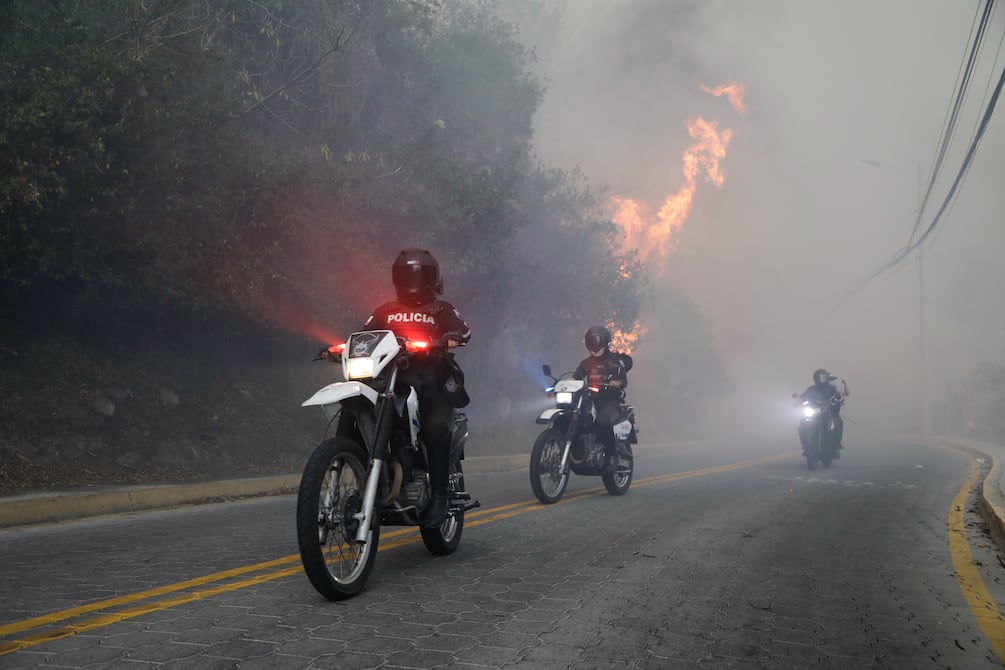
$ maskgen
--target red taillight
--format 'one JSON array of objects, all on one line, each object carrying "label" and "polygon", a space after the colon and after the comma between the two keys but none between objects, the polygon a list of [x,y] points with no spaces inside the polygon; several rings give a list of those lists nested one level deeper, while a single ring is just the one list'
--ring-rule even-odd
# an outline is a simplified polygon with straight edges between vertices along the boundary
[{"label": "red taillight", "polygon": [[341,356],[345,348],[345,343],[332,344],[328,349],[329,353],[334,356]]},{"label": "red taillight", "polygon": [[405,344],[406,344],[406,349],[411,352],[418,352],[427,351],[430,346],[429,342],[423,341],[407,340]]}]

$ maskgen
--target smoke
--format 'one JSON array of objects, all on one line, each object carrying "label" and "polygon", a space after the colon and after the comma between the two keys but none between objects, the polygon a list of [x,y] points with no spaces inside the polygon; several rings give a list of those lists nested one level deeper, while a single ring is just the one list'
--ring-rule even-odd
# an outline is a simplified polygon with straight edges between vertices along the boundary
[{"label": "smoke", "polygon": [[[701,183],[656,287],[655,311],[660,311],[661,291],[680,291],[698,304],[714,335],[716,349],[737,391],[715,411],[740,418],[734,427],[746,433],[758,427],[794,431],[790,394],[809,385],[811,370],[822,366],[847,379],[851,392],[846,409],[849,441],[869,430],[919,430],[924,377],[936,413],[948,386],[985,360],[1003,361],[1005,326],[999,287],[1005,284],[1005,266],[997,258],[1005,232],[998,223],[1005,200],[999,181],[1005,159],[1005,111],[995,115],[957,201],[924,256],[926,366],[922,357],[919,261],[911,258],[852,294],[852,289],[908,241],[919,199],[919,168],[926,180],[974,17],[974,6],[928,1],[812,3],[788,0],[763,3],[580,0],[545,4],[559,14],[558,26],[536,32],[534,23],[521,23],[521,38],[536,48],[548,92],[535,120],[537,150],[545,161],[563,168],[579,167],[593,183],[657,206],[681,185],[680,157],[690,142],[685,121],[701,115],[733,130],[728,153],[720,162],[727,179],[721,189]],[[1001,71],[993,49],[1005,27],[998,15],[974,80],[925,225],[955,176],[983,103],[987,82]],[[655,391],[661,377],[672,373],[659,358],[646,360],[644,344],[637,355],[633,401]],[[741,116],[707,91],[732,80],[745,84],[747,115]]]}]

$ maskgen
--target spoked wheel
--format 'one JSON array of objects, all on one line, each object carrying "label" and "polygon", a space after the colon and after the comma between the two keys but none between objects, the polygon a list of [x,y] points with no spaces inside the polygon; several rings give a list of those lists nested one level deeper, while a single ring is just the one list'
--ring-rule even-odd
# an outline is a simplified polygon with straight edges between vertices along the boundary
[{"label": "spoked wheel", "polygon": [[563,471],[562,460],[565,444],[564,435],[557,430],[549,428],[543,431],[538,437],[532,449],[530,461],[530,478],[533,491],[541,503],[550,504],[558,501],[562,496],[567,486],[569,478],[568,465]]},{"label": "spoked wheel", "polygon": [[618,462],[615,471],[612,473],[602,475],[602,480],[608,492],[612,495],[622,495],[627,492],[633,478],[634,468],[634,458],[630,445],[624,442],[617,442],[617,448]]},{"label": "spoked wheel", "polygon": [[302,476],[297,500],[297,536],[302,563],[309,580],[319,593],[332,600],[342,600],[352,597],[362,590],[372,570],[379,540],[379,523],[376,514],[363,544],[357,544],[355,540],[360,521],[354,516],[361,511],[367,473],[365,450],[353,440],[336,436],[321,443],[309,459]]},{"label": "spoked wheel", "polygon": [[[447,516],[443,523],[437,528],[419,527],[423,543],[432,554],[439,556],[451,554],[456,550],[460,542],[464,523],[464,512],[459,510],[452,512],[448,510]],[[448,499],[452,505],[454,501],[453,494],[465,491],[463,474],[460,462],[459,461],[451,465],[450,470],[448,488]],[[465,500],[457,500],[458,505],[463,506]]]}]

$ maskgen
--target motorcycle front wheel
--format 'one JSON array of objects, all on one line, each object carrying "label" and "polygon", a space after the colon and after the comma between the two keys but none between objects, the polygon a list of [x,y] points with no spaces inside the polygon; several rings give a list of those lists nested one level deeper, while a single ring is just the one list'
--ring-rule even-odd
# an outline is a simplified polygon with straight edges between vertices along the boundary
[{"label": "motorcycle front wheel", "polygon": [[627,492],[633,478],[634,466],[634,458],[630,445],[624,442],[617,442],[617,448],[618,460],[616,470],[612,473],[602,475],[602,479],[606,489],[612,495],[622,495]]},{"label": "motorcycle front wheel", "polygon": [[567,486],[569,478],[568,466],[562,469],[562,459],[565,446],[564,435],[557,430],[550,428],[545,430],[538,436],[532,449],[530,461],[530,477],[532,489],[541,503],[549,504],[557,502],[562,496]]},{"label": "motorcycle front wheel", "polygon": [[809,471],[814,471],[821,451],[822,443],[822,434],[823,432],[821,427],[816,427],[808,438],[805,448],[805,457]]},{"label": "motorcycle front wheel", "polygon": [[832,439],[832,435],[828,434],[820,443],[819,454],[821,465],[825,468],[831,467],[833,458],[834,448],[831,443]]},{"label": "motorcycle front wheel", "polygon": [[356,595],[363,589],[374,565],[379,539],[379,520],[375,514],[364,543],[358,545],[355,540],[360,521],[354,516],[361,511],[367,475],[367,455],[362,446],[347,437],[335,437],[324,441],[317,447],[306,464],[300,483],[297,502],[297,538],[303,567],[311,583],[319,593],[331,600],[343,600]]},{"label": "motorcycle front wheel", "polygon": [[[448,555],[454,552],[459,545],[464,523],[464,511],[456,511],[448,514],[443,523],[437,528],[420,527],[421,536],[424,544],[431,553],[438,556]],[[449,495],[464,491],[464,480],[461,465],[459,461],[450,466],[449,485]]]}]

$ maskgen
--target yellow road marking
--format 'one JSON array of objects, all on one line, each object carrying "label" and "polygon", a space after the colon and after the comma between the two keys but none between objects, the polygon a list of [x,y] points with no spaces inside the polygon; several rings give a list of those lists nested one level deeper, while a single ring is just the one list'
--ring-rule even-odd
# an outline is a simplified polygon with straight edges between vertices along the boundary
[{"label": "yellow road marking", "polygon": [[970,492],[979,478],[979,465],[970,455],[970,475],[968,481],[957,493],[952,502],[949,512],[949,545],[956,577],[964,597],[975,619],[997,655],[1000,661],[1005,661],[1005,621],[976,568],[966,532],[964,509]]},{"label": "yellow road marking", "polygon": [[[0,643],[0,656],[48,642],[211,597],[302,573],[298,553],[280,558],[122,597],[101,601],[0,626],[0,636],[6,636],[54,624],[84,615],[138,603],[135,607],[93,617],[65,626],[38,631],[16,640]],[[973,567],[972,557],[960,568],[954,549],[954,560],[961,586],[976,584],[973,577],[963,580],[964,568],[970,568],[983,593],[982,600],[972,601],[965,587],[963,593],[1000,658],[1005,650],[1005,628],[991,598]],[[732,471],[790,457],[790,453],[753,460],[637,479],[632,482],[633,487],[651,486],[668,482]],[[549,508],[555,505],[541,505],[536,498],[485,509],[471,510],[464,515],[464,526],[475,526]],[[419,541],[419,533],[415,526],[381,532],[379,552]],[[606,494],[606,488],[600,486],[568,493],[555,504],[566,504],[586,498]],[[959,531],[965,539],[966,533],[962,521],[951,523],[951,544]],[[261,574],[195,591],[188,590],[247,575],[253,573]],[[145,603],[140,602],[187,591],[172,598]],[[973,483],[969,482],[956,497],[966,500],[966,493]],[[998,630],[993,637],[984,626],[997,624]],[[989,602],[992,611],[981,618],[977,610],[987,610]],[[965,554],[970,556],[970,548],[964,539]],[[954,509],[964,507],[954,501]]]},{"label": "yellow road marking", "polygon": [[[209,597],[286,577],[302,572],[299,553],[284,557],[224,571],[185,581],[51,613],[0,626],[0,637],[35,629],[105,610],[135,603],[141,604],[67,625],[35,632],[16,640],[0,643],[0,656],[55,640]],[[606,494],[605,487],[595,487],[567,494],[553,505],[541,505],[535,498],[482,510],[472,510],[465,514],[465,527],[471,527],[502,520],[523,514]],[[633,480],[635,488],[740,469],[789,457],[785,454],[743,462]],[[420,538],[416,526],[381,533],[378,553],[418,542]],[[193,591],[189,589],[283,566],[290,563],[297,565]],[[183,591],[189,591],[174,597],[148,602],[140,602]]]}]

